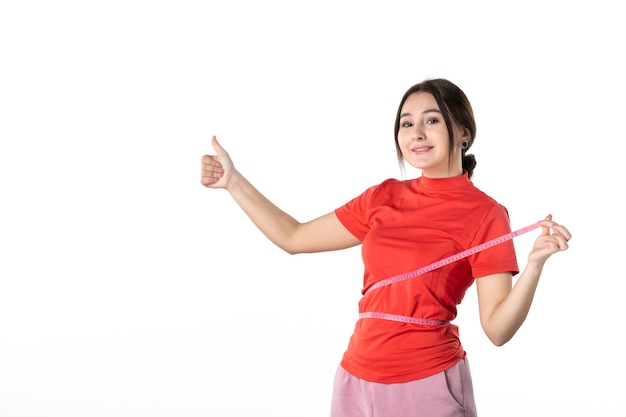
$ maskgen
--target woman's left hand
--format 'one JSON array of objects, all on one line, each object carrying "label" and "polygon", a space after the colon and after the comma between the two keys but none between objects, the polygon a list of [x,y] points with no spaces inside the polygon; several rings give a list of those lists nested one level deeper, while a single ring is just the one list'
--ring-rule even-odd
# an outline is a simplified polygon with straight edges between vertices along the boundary
[{"label": "woman's left hand", "polygon": [[544,263],[551,255],[557,252],[567,250],[569,247],[568,242],[572,237],[570,232],[566,227],[556,223],[552,219],[552,215],[550,214],[543,220],[539,222],[542,227],[541,235],[537,238],[529,255],[528,260],[540,263]]}]

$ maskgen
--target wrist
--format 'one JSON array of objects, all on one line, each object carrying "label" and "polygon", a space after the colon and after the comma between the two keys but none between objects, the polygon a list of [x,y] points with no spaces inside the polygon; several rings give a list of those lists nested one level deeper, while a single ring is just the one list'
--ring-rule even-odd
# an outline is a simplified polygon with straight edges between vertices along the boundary
[{"label": "wrist", "polygon": [[245,180],[241,174],[234,168],[229,175],[228,181],[224,188],[231,194],[236,193],[239,188],[241,188],[241,185]]}]

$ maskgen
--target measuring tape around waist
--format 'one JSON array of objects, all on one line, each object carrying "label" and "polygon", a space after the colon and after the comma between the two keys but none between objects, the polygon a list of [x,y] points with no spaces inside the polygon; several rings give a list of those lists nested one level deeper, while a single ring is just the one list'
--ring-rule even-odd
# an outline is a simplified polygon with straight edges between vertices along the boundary
[{"label": "measuring tape around waist", "polygon": [[416,324],[427,326],[440,326],[451,323],[449,321],[438,320],[430,319],[418,318],[393,314],[388,313],[370,312],[363,312],[359,314],[359,319],[371,318],[394,321],[405,323]]},{"label": "measuring tape around waist", "polygon": [[409,279],[422,274],[426,273],[469,256],[514,238],[537,228],[541,226],[539,222],[538,222],[525,227],[498,237],[438,261],[413,271],[382,280],[372,285],[363,292],[363,296],[364,296],[374,289]]}]

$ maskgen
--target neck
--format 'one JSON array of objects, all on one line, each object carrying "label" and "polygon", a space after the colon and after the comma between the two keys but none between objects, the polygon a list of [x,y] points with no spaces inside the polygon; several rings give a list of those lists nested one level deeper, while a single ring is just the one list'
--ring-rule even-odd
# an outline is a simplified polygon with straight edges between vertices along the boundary
[{"label": "neck", "polygon": [[464,174],[465,170],[461,167],[462,168],[453,168],[455,169],[450,168],[445,171],[436,171],[422,170],[422,175],[429,178],[447,178],[456,177]]}]

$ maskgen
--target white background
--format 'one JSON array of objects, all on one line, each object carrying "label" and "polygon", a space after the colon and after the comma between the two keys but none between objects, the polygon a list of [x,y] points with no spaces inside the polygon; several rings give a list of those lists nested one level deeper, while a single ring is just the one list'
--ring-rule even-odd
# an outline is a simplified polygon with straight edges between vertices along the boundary
[{"label": "white background", "polygon": [[[551,214],[573,232],[570,250],[553,256],[547,264],[530,315],[515,338],[502,348],[491,345],[479,326],[474,289],[469,290],[457,320],[472,369],[480,416],[574,415],[623,416],[623,290],[624,185],[622,179],[625,105],[623,13],[617,2],[439,2],[419,1],[362,2],[4,1],[0,7],[0,417],[328,416],[333,377],[356,318],[362,271],[359,248],[333,253],[289,256],[270,244],[223,190],[207,190],[199,184],[200,156],[212,152],[210,136],[216,134],[239,168],[270,199],[302,222],[330,211],[388,177],[401,178],[393,144],[393,124],[398,101],[408,87],[428,77],[446,77],[462,87],[473,104],[478,125],[475,184],[507,207],[515,230]],[[515,239],[522,267],[536,233]]]}]

